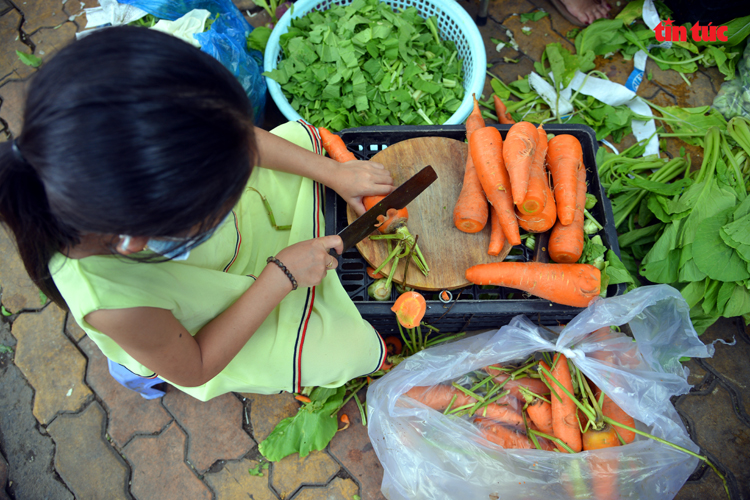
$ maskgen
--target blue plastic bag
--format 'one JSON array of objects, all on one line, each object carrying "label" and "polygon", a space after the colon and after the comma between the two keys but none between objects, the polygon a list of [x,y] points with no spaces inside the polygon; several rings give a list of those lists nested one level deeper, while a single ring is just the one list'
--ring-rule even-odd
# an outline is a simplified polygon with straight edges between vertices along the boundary
[{"label": "blue plastic bag", "polygon": [[263,118],[267,88],[265,78],[261,76],[262,54],[258,51],[248,51],[246,47],[246,38],[253,29],[238,10],[231,0],[117,0],[121,3],[136,6],[160,19],[173,21],[195,9],[204,9],[209,11],[212,19],[220,15],[206,32],[195,35],[203,51],[217,59],[233,74],[237,77],[252,102],[255,123],[260,124]]}]

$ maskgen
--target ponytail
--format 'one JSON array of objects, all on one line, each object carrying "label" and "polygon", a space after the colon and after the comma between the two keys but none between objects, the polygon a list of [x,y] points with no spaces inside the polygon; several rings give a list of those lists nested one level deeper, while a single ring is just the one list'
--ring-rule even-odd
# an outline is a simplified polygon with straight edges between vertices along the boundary
[{"label": "ponytail", "polygon": [[25,160],[17,139],[0,144],[0,219],[7,227],[13,235],[21,258],[27,272],[36,286],[59,306],[67,310],[67,306],[51,277],[48,264],[53,255],[66,247],[71,247],[79,242],[79,233],[75,230],[60,224],[51,213],[44,187],[32,165]]}]

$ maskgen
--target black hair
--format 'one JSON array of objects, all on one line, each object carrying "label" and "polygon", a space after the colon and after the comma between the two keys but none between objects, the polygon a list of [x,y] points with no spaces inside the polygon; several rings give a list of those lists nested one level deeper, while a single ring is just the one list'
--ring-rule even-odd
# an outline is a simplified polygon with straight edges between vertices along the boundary
[{"label": "black hair", "polygon": [[182,236],[198,224],[200,233],[221,219],[239,199],[258,156],[253,130],[252,106],[240,83],[219,61],[173,36],[144,28],[118,27],[103,29],[68,45],[41,67],[29,84],[22,131],[15,140],[0,144],[0,217],[13,233],[21,257],[32,280],[49,297],[65,308],[65,304],[52,279],[47,265],[53,255],[79,244],[83,233],[124,234],[142,236]]}]

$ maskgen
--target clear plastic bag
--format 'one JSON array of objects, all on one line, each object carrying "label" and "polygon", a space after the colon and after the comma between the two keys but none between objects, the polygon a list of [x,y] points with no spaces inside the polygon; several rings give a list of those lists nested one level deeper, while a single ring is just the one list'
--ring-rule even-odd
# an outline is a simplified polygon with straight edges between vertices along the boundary
[{"label": "clear plastic bag", "polygon": [[[468,420],[446,416],[402,394],[414,387],[449,383],[485,366],[527,358],[542,351],[562,351],[587,377],[636,420],[636,428],[698,453],[669,398],[689,391],[687,371],[679,361],[680,357],[712,357],[714,349],[701,343],[689,319],[689,309],[679,292],[665,284],[639,288],[625,295],[596,301],[567,325],[558,336],[519,316],[500,329],[431,348],[408,358],[371,386],[367,393],[368,434],[385,471],[381,490],[389,500],[482,498],[545,499],[596,498],[591,492],[591,461],[613,464],[610,470],[621,498],[665,500],[674,497],[697,465],[698,459],[641,435],[625,446],[572,454],[535,450],[506,450],[484,439],[476,426]],[[637,343],[631,337],[608,328],[628,323]]]},{"label": "clear plastic bag", "polygon": [[738,77],[722,84],[719,91],[713,101],[712,107],[716,109],[728,120],[736,116],[741,116],[750,119],[750,43],[748,43],[744,50],[743,56],[737,64]]},{"label": "clear plastic bag", "polygon": [[195,9],[205,9],[211,12],[211,18],[216,20],[211,24],[210,29],[195,36],[201,45],[201,50],[216,58],[239,80],[252,103],[256,125],[263,121],[267,88],[265,79],[262,75],[262,54],[258,51],[248,51],[246,38],[253,29],[238,10],[231,0],[117,0],[121,3],[133,5],[151,14],[160,19],[175,20]]}]

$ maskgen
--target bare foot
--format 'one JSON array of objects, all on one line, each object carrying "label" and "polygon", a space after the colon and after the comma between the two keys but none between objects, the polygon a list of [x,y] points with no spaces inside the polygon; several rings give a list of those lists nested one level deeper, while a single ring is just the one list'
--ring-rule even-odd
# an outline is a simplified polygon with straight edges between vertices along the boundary
[{"label": "bare foot", "polygon": [[611,7],[606,1],[594,0],[559,0],[572,16],[579,20],[582,23],[586,25],[590,24],[596,20],[602,18],[606,18]]}]

